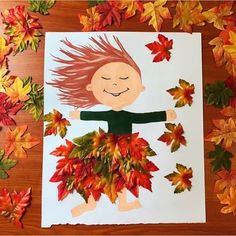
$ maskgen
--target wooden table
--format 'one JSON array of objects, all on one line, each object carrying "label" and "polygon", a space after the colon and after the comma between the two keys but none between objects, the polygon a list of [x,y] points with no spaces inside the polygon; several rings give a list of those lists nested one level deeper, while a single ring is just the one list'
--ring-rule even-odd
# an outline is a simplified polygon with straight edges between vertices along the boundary
[{"label": "wooden table", "polygon": [[[24,229],[22,230],[9,223],[5,218],[0,217],[0,233],[3,234],[236,234],[236,218],[231,214],[226,215],[219,213],[222,207],[213,191],[216,176],[211,173],[210,168],[209,160],[205,160],[206,205],[207,224],[161,224],[117,226],[112,225],[108,226],[87,226],[83,225],[71,226],[67,225],[59,226],[54,226],[48,229],[40,229],[41,217],[41,203],[42,149],[43,143],[41,142],[38,146],[28,151],[29,158],[25,160],[19,160],[18,165],[9,172],[10,178],[6,180],[0,180],[0,188],[6,187],[13,191],[13,189],[20,190],[32,187],[32,203],[23,219]],[[82,28],[77,17],[78,13],[84,13],[87,6],[87,1],[62,1],[58,0],[56,4],[50,11],[50,16],[43,16],[37,14],[43,27],[43,32],[80,32]],[[37,54],[30,50],[9,57],[9,68],[12,75],[17,75],[21,77],[32,76],[34,82],[43,84],[44,50],[44,37],[41,37],[40,45]],[[217,68],[213,59],[212,48],[208,42],[220,33],[208,23],[205,27],[194,27],[194,32],[202,32],[203,44],[203,73],[204,85],[219,80],[225,80],[228,75],[224,68]],[[20,111],[16,117],[17,125],[27,124],[30,132],[35,136],[42,140],[43,134],[43,121],[36,122],[25,112]],[[138,23],[139,19],[136,16],[127,21],[123,21],[121,27],[109,27],[108,30],[119,31],[153,31],[152,27],[147,26],[147,23]],[[218,110],[216,108],[204,105],[204,128],[205,136],[212,128],[211,119],[220,117]],[[28,6],[28,1],[0,0],[0,10],[2,11],[6,8],[11,8],[19,4],[24,4]],[[165,20],[161,31],[171,32],[179,30],[172,28],[172,21]],[[208,9],[218,4],[218,1],[203,1],[204,9]],[[0,133],[0,146],[4,142],[4,138],[6,127]],[[213,149],[212,143],[205,143],[205,153]],[[234,162],[232,168],[236,168],[236,156],[233,161]],[[230,150],[236,154],[236,147]],[[0,23],[0,32],[2,33],[2,23]],[[236,12],[236,8],[234,4],[234,12]],[[174,9],[172,8],[172,14]]]}]

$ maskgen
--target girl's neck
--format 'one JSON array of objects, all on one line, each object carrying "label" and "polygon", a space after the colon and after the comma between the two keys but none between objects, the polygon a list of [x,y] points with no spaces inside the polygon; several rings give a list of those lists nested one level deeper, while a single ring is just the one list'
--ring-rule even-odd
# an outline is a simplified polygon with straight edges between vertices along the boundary
[{"label": "girl's neck", "polygon": [[120,107],[112,107],[113,112],[114,111],[118,111],[117,112],[122,110],[124,108]]}]

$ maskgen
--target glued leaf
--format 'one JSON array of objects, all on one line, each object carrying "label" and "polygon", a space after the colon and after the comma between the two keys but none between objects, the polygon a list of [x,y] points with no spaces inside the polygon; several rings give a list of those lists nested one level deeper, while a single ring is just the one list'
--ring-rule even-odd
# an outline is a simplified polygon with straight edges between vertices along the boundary
[{"label": "glued leaf", "polygon": [[63,118],[61,117],[63,117],[61,113],[55,109],[53,109],[53,113],[51,112],[45,115],[44,117],[44,121],[46,121],[50,123],[46,124],[46,128],[44,134],[44,136],[52,135],[52,134],[56,135],[59,134],[62,139],[66,134],[67,132],[67,126],[69,126],[71,125],[69,121],[67,119]]},{"label": "glued leaf", "polygon": [[25,212],[27,207],[30,205],[31,199],[31,188],[29,188],[18,193],[19,192],[13,191],[11,194],[8,189],[4,188],[0,190],[0,215],[1,215],[9,219],[9,221],[20,227],[23,227],[21,220]]},{"label": "glued leaf", "polygon": [[152,43],[151,43],[144,45],[152,51],[152,54],[156,54],[153,60],[153,62],[159,62],[164,60],[165,58],[168,62],[170,60],[171,54],[170,50],[172,49],[173,41],[172,39],[170,40],[163,35],[162,34],[158,34],[158,38],[159,42],[155,41]]},{"label": "glued leaf", "polygon": [[173,173],[171,173],[165,176],[165,178],[172,182],[172,185],[177,185],[175,189],[174,193],[180,193],[184,191],[185,189],[189,189],[187,190],[190,191],[192,186],[192,183],[190,179],[193,177],[192,172],[192,168],[188,168],[185,166],[177,163],[176,166],[176,170],[177,168],[178,172],[173,171]]},{"label": "glued leaf", "polygon": [[140,20],[141,23],[146,21],[149,20],[149,21],[148,25],[152,25],[156,31],[160,31],[163,21],[163,19],[172,19],[171,15],[168,8],[163,6],[166,4],[167,0],[157,0],[153,3],[151,2],[143,3],[144,11],[141,15]]},{"label": "glued leaf", "polygon": [[174,28],[179,25],[179,28],[184,31],[187,32],[191,33],[192,31],[192,26],[194,25],[201,26],[205,25],[205,21],[204,23],[205,18],[202,13],[202,8],[203,10],[201,3],[198,1],[179,1],[177,5],[176,6],[176,13],[173,18],[173,28]]},{"label": "glued leaf", "polygon": [[5,179],[9,177],[8,173],[5,171],[9,170],[14,167],[17,163],[17,162],[18,161],[7,158],[4,158],[4,155],[5,153],[3,149],[0,149],[0,179]]},{"label": "glued leaf", "polygon": [[179,80],[180,87],[178,87],[172,88],[166,91],[172,96],[174,100],[178,100],[175,105],[175,107],[182,107],[188,104],[190,106],[192,105],[193,101],[192,93],[193,95],[194,93],[195,88],[194,84],[189,85],[191,84],[190,83],[184,80],[180,79]]},{"label": "glued leaf", "polygon": [[229,160],[233,157],[232,153],[229,152],[225,150],[225,149],[218,145],[215,145],[215,150],[213,151],[208,152],[208,154],[207,158],[210,158],[215,160],[211,161],[212,171],[215,172],[216,172],[222,169],[223,168],[227,169],[225,170],[230,170],[231,166],[231,160]]},{"label": "glued leaf", "polygon": [[0,37],[0,64],[2,64],[2,63],[5,59],[8,54],[9,56],[9,54],[11,50],[11,46],[7,44],[7,42],[5,38],[4,37]]},{"label": "glued leaf", "polygon": [[6,133],[5,143],[4,148],[7,156],[9,156],[12,152],[14,156],[18,158],[27,158],[27,157],[26,149],[29,149],[35,146],[41,142],[36,138],[32,137],[30,133],[26,133],[27,127],[27,125],[24,125],[17,127],[13,130],[8,129]]},{"label": "glued leaf", "polygon": [[56,1],[54,0],[29,0],[30,5],[28,9],[33,12],[38,12],[43,15],[47,15],[49,14],[48,10],[51,8],[52,8]]},{"label": "glued leaf", "polygon": [[236,124],[234,119],[230,118],[226,120],[222,119],[214,120],[213,121],[214,126],[218,129],[213,129],[211,133],[206,136],[205,141],[208,141],[213,142],[217,145],[222,143],[223,146],[227,149],[231,147],[234,142],[235,144],[236,140]]},{"label": "glued leaf", "polygon": [[160,138],[159,136],[158,140],[166,143],[166,145],[170,145],[171,143],[171,152],[173,152],[177,151],[180,147],[181,143],[182,145],[186,145],[186,140],[184,136],[183,137],[184,131],[182,126],[180,123],[176,126],[175,124],[167,123],[165,125],[167,129],[171,131],[172,132],[164,132],[164,133]]}]

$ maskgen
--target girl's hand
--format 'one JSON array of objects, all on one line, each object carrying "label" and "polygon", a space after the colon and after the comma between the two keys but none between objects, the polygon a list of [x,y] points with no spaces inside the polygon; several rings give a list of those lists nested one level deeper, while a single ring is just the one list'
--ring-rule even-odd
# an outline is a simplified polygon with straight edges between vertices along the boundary
[{"label": "girl's hand", "polygon": [[78,110],[72,110],[74,111],[70,111],[69,114],[70,119],[75,119],[80,120],[80,111]]},{"label": "girl's hand", "polygon": [[175,111],[173,110],[167,110],[166,113],[166,120],[169,121],[175,120],[177,116]]}]

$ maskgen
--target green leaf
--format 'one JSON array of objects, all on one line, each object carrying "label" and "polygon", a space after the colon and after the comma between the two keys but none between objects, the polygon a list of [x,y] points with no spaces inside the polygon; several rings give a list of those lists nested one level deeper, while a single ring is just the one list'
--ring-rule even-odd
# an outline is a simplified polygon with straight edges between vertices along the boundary
[{"label": "green leaf", "polygon": [[97,5],[105,2],[105,0],[88,0],[88,5],[89,7],[93,7]]},{"label": "green leaf", "polygon": [[0,179],[7,179],[9,176],[5,171],[0,169]]},{"label": "green leaf", "polygon": [[229,100],[233,95],[233,91],[225,85],[224,81],[218,81],[213,84],[207,84],[205,88],[205,93],[206,103],[209,105],[213,105],[217,107],[217,108],[221,108],[228,105],[229,104]]},{"label": "green leaf", "polygon": [[18,161],[7,158],[4,158],[4,150],[2,149],[0,149],[0,179],[5,179],[9,177],[9,176],[6,171],[7,170],[9,170],[14,167],[17,163],[17,162]]},{"label": "green leaf", "polygon": [[51,8],[52,8],[56,1],[54,0],[29,0],[30,5],[28,9],[33,12],[38,12],[43,15],[47,15],[49,14],[48,10]]},{"label": "green leaf", "polygon": [[212,170],[214,173],[218,171],[223,168],[227,170],[230,170],[231,168],[231,162],[230,158],[234,157],[233,156],[232,153],[225,150],[225,149],[218,145],[215,145],[215,150],[213,151],[208,152],[207,157],[207,158],[215,160],[211,161]]}]

